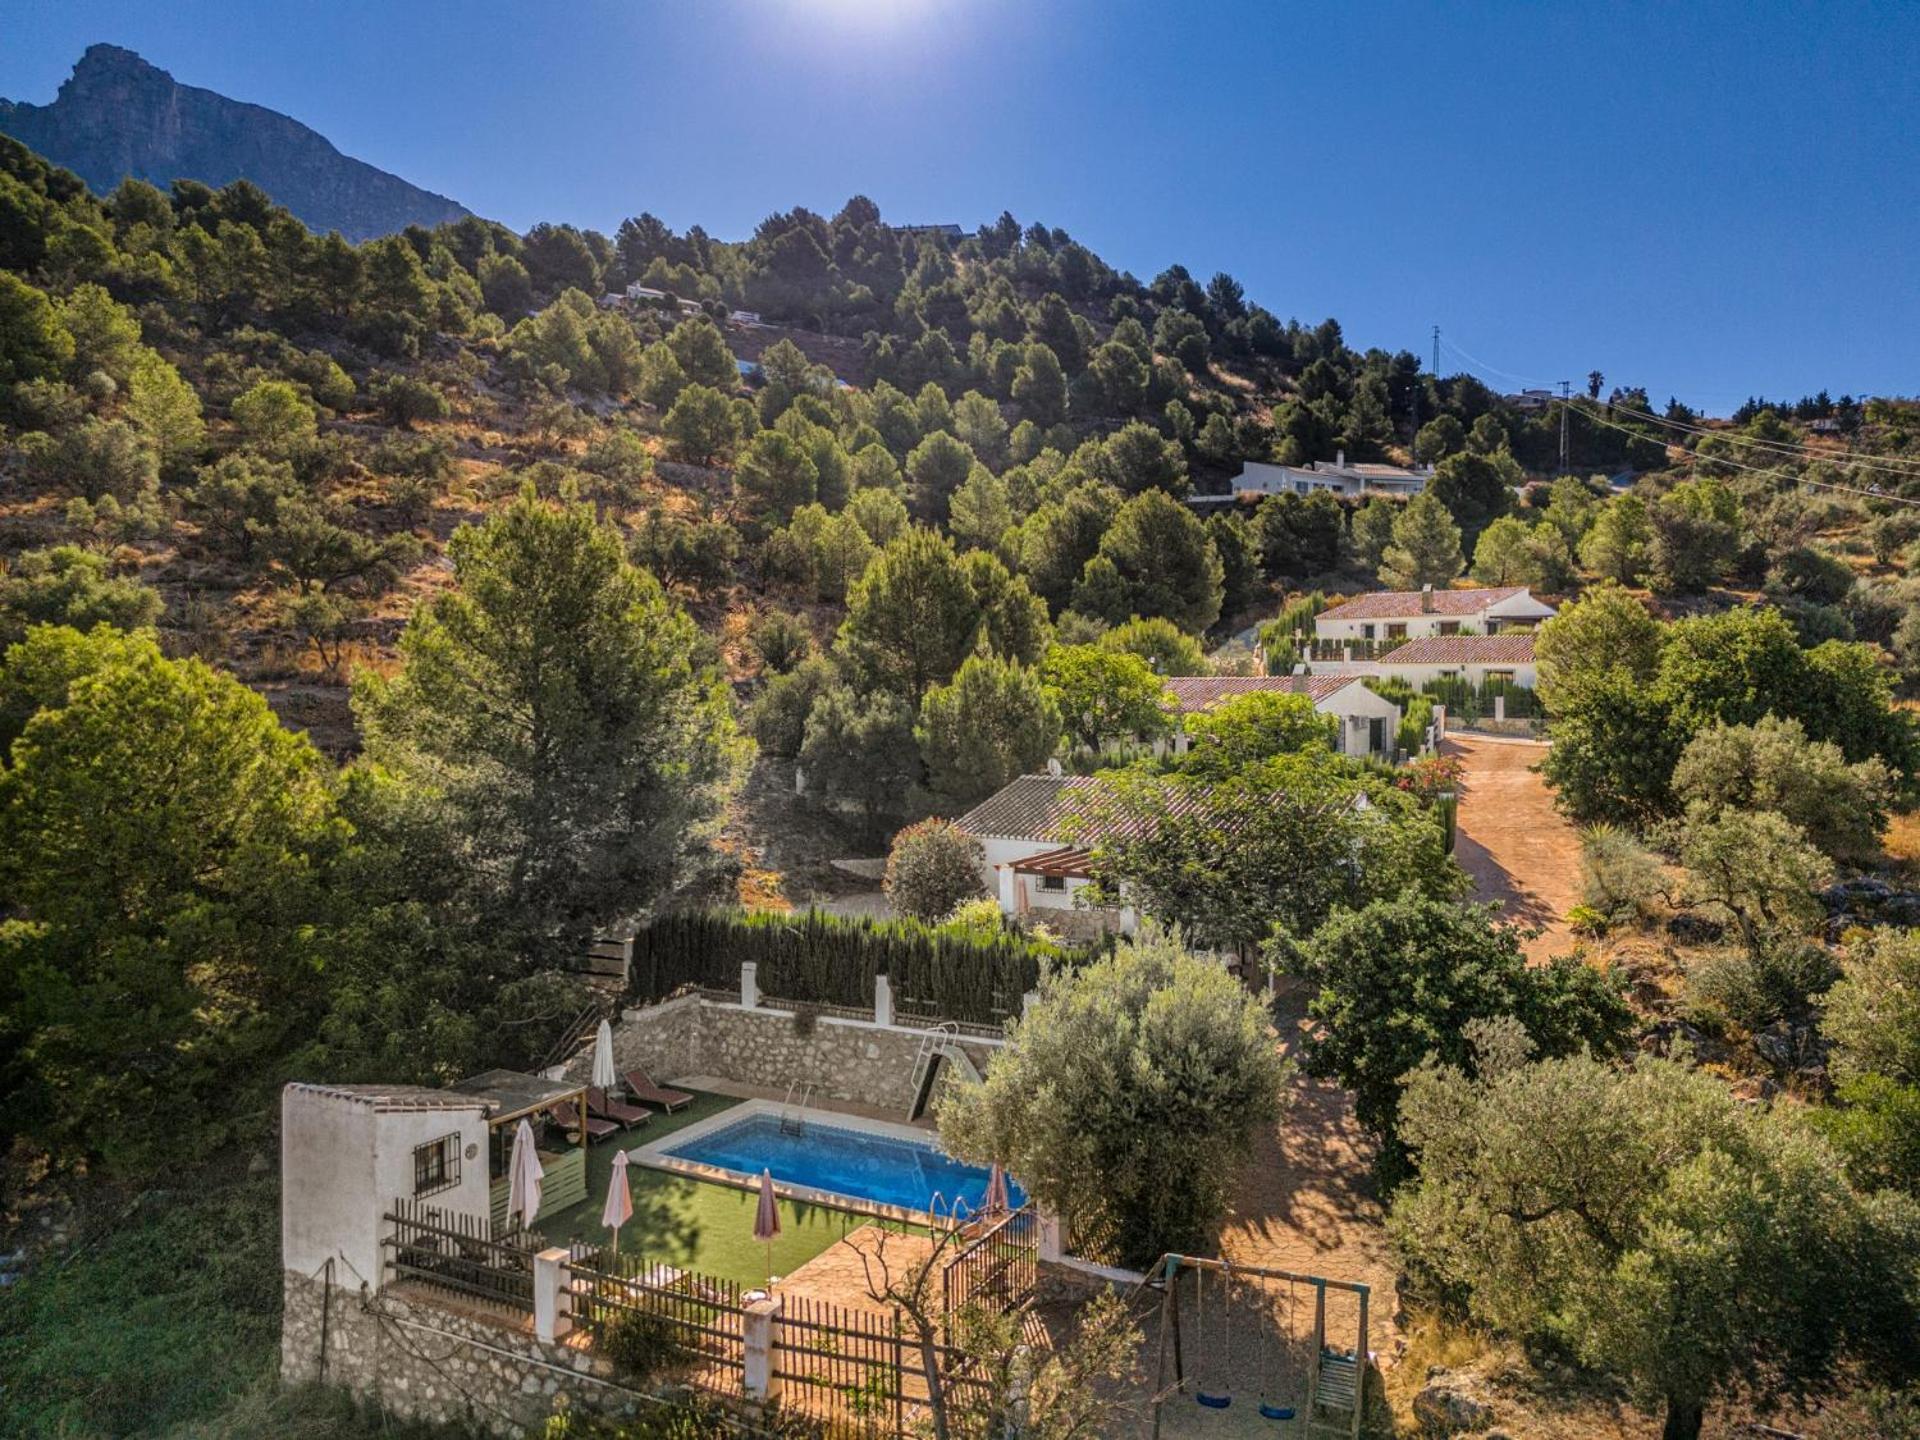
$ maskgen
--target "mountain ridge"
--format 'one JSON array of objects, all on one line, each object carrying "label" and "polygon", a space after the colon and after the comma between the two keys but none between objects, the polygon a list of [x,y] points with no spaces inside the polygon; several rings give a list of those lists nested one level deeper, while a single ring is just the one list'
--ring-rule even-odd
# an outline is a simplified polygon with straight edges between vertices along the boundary
[{"label": "mountain ridge", "polygon": [[130,49],[102,43],[88,47],[50,105],[0,99],[0,130],[81,176],[95,193],[106,194],[128,175],[166,187],[177,179],[190,179],[218,188],[239,179],[250,180],[316,232],[337,230],[349,240],[362,241],[418,224],[429,227],[458,220],[472,213],[459,203],[343,153],[318,132],[281,112],[180,82]]}]

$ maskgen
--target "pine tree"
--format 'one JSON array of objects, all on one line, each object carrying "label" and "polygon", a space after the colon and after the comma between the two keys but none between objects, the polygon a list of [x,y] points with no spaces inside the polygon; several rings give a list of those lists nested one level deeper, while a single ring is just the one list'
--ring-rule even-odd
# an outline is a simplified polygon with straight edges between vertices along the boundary
[{"label": "pine tree", "polygon": [[1379,577],[1390,588],[1412,590],[1427,585],[1445,586],[1463,569],[1460,528],[1440,501],[1429,494],[1414,497],[1393,524],[1392,540],[1383,553]]}]

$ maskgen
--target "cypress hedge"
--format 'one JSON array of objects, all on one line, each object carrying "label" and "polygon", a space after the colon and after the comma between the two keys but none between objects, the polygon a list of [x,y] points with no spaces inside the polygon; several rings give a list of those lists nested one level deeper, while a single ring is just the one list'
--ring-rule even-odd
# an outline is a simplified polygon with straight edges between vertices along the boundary
[{"label": "cypress hedge", "polygon": [[734,989],[742,962],[756,961],[758,989],[772,999],[866,1009],[873,1004],[875,974],[889,975],[898,1012],[915,1017],[995,1026],[1019,1011],[1023,995],[1037,985],[1043,963],[1072,963],[1075,954],[1009,927],[998,935],[984,935],[976,928],[934,926],[915,921],[836,916],[812,909],[802,913],[708,909],[661,914],[635,935],[629,992],[635,1004],[659,1000],[688,985]]}]

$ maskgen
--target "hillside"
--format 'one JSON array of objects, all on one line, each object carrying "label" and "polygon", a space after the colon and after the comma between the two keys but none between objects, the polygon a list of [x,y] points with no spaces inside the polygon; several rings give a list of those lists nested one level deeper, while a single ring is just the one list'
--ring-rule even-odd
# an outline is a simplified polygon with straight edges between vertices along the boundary
[{"label": "hillside", "polygon": [[[893,225],[866,199],[770,214],[753,235],[723,240],[640,213],[606,234],[466,216],[353,244],[296,222],[259,184],[99,192],[81,177],[0,136],[0,1072],[17,1096],[0,1249],[62,1251],[68,1239],[121,1228],[155,1177],[210,1160],[205,1205],[178,1181],[72,1272],[51,1266],[0,1306],[0,1354],[33,1379],[19,1402],[72,1433],[171,1433],[269,1386],[276,1300],[271,1182],[273,1095],[292,1075],[435,1084],[498,1065],[543,1069],[578,1029],[585,989],[570,965],[596,935],[717,900],[772,908],[845,898],[833,864],[1058,760],[1080,769],[1163,722],[1161,676],[1291,670],[1294,633],[1336,592],[1527,584],[1565,607],[1552,747],[1457,774],[1448,756],[1397,766],[1334,752],[1296,696],[1135,778],[1219,791],[1242,807],[1197,830],[1145,912],[1210,945],[1297,962],[1317,986],[1372,975],[1380,992],[1316,1012],[1356,1026],[1349,1062],[1313,1075],[1332,1107],[1369,1094],[1368,1130],[1390,1120],[1407,1067],[1435,1050],[1462,1061],[1466,1021],[1589,1005],[1612,1052],[1697,1053],[1713,1089],[1652,1065],[1590,1073],[1571,1054],[1587,1031],[1567,1023],[1553,1072],[1609,1101],[1567,1113],[1631,1117],[1633,1074],[1770,1154],[1815,1154],[1805,1216],[1854,1214],[1828,1151],[1786,1132],[1801,1107],[1837,1107],[1813,1000],[1848,966],[1913,961],[1900,917],[1920,912],[1905,884],[1920,740],[1897,700],[1920,680],[1920,408],[1902,399],[1820,396],[1705,418],[1600,377],[1563,413],[1284,318],[1225,275],[1123,273],[1063,231],[1008,215],[958,238]],[[1488,1347],[1479,1331],[1409,1330],[1397,1386],[1433,1363],[1485,1370],[1516,1435],[1656,1431],[1619,1365]],[[1464,785],[1458,856],[1490,897],[1516,853],[1560,882],[1524,887],[1584,961],[1529,967],[1524,942],[1454,896],[1466,882],[1434,821]],[[1432,465],[1417,500],[1293,492],[1225,500],[1247,463],[1353,461]],[[1287,1162],[1388,1263],[1359,1148],[1329,1145],[1305,1112]],[[1742,1229],[1743,1296],[1770,1293],[1798,1251],[1875,1256],[1833,1223],[1832,1252]],[[130,1276],[153,1300],[131,1348],[117,1336]],[[191,1372],[228,1343],[250,1356],[230,1387]],[[1525,1125],[1497,1130],[1517,1167],[1538,1149]],[[1556,840],[1514,833],[1555,804]],[[142,1432],[126,1406],[166,1382]]]},{"label": "hillside", "polygon": [[165,187],[180,178],[217,188],[241,179],[252,181],[316,232],[335,230],[354,242],[398,231],[412,224],[430,226],[452,222],[469,213],[460,204],[340,152],[318,133],[279,112],[180,83],[130,50],[99,43],[88,48],[50,106],[0,100],[0,129],[76,173],[103,196],[129,176]]}]

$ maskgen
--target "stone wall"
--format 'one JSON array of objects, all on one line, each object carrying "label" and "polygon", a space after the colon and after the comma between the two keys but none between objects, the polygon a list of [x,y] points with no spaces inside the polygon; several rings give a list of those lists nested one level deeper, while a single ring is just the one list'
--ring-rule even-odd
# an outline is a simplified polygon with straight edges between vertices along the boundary
[{"label": "stone wall", "polygon": [[[537,1435],[562,1396],[567,1407],[613,1417],[629,1417],[654,1401],[609,1379],[607,1364],[583,1348],[539,1341],[526,1324],[409,1300],[404,1292],[389,1290],[376,1295],[334,1286],[328,1302],[325,1281],[285,1271],[281,1377],[286,1384],[321,1382],[343,1388],[399,1418],[464,1423],[491,1434],[510,1437]],[[321,1363],[323,1304],[326,1341],[324,1370]]]},{"label": "stone wall", "polygon": [[[643,1065],[656,1080],[704,1075],[777,1091],[812,1085],[815,1098],[907,1112],[915,1064],[927,1031],[824,1015],[808,1016],[766,1006],[751,1008],[687,995],[657,1006],[625,1011],[614,1029],[614,1051],[618,1066]],[[953,1042],[983,1074],[1002,1042],[962,1036]],[[568,1067],[584,1077],[590,1067],[590,1047]]]}]

